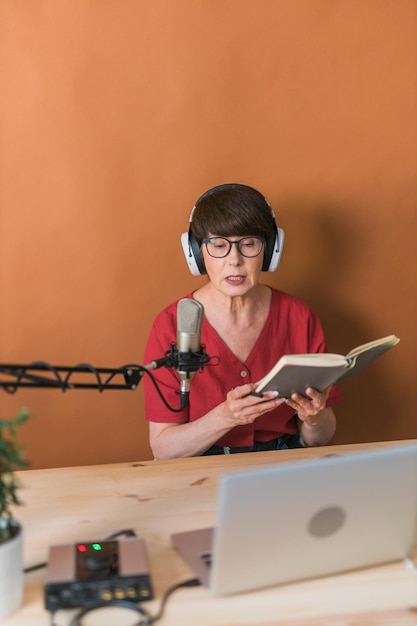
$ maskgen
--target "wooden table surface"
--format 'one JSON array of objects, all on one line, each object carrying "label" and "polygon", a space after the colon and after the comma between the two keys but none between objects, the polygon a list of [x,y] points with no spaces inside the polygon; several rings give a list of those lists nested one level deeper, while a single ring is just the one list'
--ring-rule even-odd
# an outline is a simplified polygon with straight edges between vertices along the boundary
[{"label": "wooden table surface", "polygon": [[[174,584],[195,577],[171,545],[170,536],[173,532],[214,525],[217,478],[224,472],[273,463],[358,451],[371,447],[393,445],[386,442],[379,443],[204,457],[28,471],[21,472],[23,506],[18,508],[17,513],[24,530],[24,555],[25,567],[45,562],[51,545],[103,540],[107,536],[125,529],[131,529],[145,539],[150,562],[154,599],[143,604],[148,613],[156,615],[164,592]],[[404,561],[344,574],[295,583],[225,598],[213,598],[202,586],[177,590],[168,600],[163,617],[156,624],[163,626],[215,626],[288,624],[292,626],[332,626],[417,625],[417,571],[409,568]],[[2,626],[46,626],[51,615],[44,609],[43,596],[45,568],[25,575],[24,603],[21,609],[3,621]],[[121,626],[136,623],[137,617],[121,609],[107,608],[100,612],[100,619],[92,613],[83,623]],[[54,620],[57,626],[68,626],[76,611],[58,611]]]}]

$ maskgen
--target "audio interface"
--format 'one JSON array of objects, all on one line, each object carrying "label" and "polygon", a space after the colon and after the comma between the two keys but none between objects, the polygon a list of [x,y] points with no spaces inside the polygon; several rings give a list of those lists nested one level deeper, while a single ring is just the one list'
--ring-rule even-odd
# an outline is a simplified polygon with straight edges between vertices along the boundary
[{"label": "audio interface", "polygon": [[142,538],[129,537],[118,540],[103,541],[53,546],[50,548],[45,583],[45,608],[50,611],[67,608],[82,607],[99,603],[109,603],[114,600],[128,600],[134,602],[149,600],[153,597],[146,546]]}]

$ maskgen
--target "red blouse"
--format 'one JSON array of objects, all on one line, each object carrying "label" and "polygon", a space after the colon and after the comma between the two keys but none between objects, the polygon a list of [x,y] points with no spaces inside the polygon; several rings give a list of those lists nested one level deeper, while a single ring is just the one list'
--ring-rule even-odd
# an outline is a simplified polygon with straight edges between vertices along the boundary
[{"label": "red blouse", "polygon": [[[202,325],[201,343],[216,364],[205,365],[204,370],[196,373],[190,383],[189,405],[180,413],[171,412],[163,403],[149,377],[145,375],[143,380],[147,421],[166,423],[179,423],[196,420],[224,401],[230,389],[249,382],[257,382],[267,373],[281,356],[288,354],[323,352],[327,351],[321,324],[315,312],[304,302],[286,293],[273,289],[269,314],[256,343],[246,361],[242,363],[230,350],[204,317]],[[293,410],[288,405],[282,405],[275,410],[261,416],[252,424],[237,426],[216,442],[217,445],[234,447],[252,445],[254,441],[268,441],[287,433],[292,434],[297,433],[297,422]],[[177,320],[177,302],[174,302],[161,312],[154,321],[145,350],[145,364],[161,357],[176,340]],[[180,406],[180,383],[176,372],[163,367],[152,372],[167,403],[176,409]],[[331,406],[341,399],[339,387],[333,386],[326,406]]]}]

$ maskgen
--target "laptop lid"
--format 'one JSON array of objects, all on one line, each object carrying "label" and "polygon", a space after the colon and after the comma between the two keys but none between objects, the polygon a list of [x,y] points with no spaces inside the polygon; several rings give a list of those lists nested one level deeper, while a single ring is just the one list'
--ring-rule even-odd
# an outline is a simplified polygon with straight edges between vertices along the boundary
[{"label": "laptop lid", "polygon": [[[293,461],[225,474],[219,479],[215,528],[172,534],[173,543],[201,580],[215,594],[224,595],[314,577],[406,558],[414,542],[417,508],[417,445],[411,444],[303,461]],[[212,565],[207,568],[207,551],[212,551]]]}]

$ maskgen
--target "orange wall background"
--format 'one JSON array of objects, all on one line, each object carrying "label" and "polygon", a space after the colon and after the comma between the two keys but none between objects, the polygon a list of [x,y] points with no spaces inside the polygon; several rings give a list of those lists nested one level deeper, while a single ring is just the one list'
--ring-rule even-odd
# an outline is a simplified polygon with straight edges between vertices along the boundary
[{"label": "orange wall background", "polygon": [[[153,318],[162,307],[198,287],[203,279],[190,276],[178,242],[196,198],[211,186],[230,181],[254,185],[268,197],[287,236],[280,269],[263,280],[307,300],[320,314],[331,351],[344,352],[359,344],[391,333],[399,334],[401,343],[357,379],[343,386],[344,402],[337,407],[338,431],[334,441],[340,443],[417,437],[414,395],[417,378],[417,212],[417,3],[413,0],[154,0],[80,0],[0,0],[1,47],[0,278],[0,363],[29,363],[37,360],[68,366],[83,362],[102,368],[142,362],[144,347]],[[14,396],[0,390],[0,417],[6,417],[26,405],[35,417],[21,432],[32,468],[151,459],[141,388],[135,391],[95,391],[19,390]]]}]

